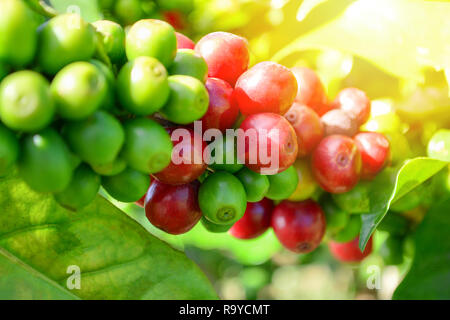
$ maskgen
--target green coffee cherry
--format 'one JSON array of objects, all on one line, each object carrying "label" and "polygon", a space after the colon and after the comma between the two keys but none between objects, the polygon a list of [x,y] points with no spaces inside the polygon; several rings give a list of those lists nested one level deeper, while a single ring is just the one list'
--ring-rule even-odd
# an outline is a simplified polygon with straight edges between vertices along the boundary
[{"label": "green coffee cherry", "polygon": [[116,175],[120,173],[125,169],[127,165],[126,161],[123,158],[119,157],[112,162],[107,164],[101,165],[91,165],[92,169],[97,173],[103,176],[112,176]]},{"label": "green coffee cherry", "polygon": [[14,133],[9,130],[0,123],[0,176],[4,176],[11,171],[11,167],[15,164],[18,158],[19,152],[19,144],[18,140],[14,134]]},{"label": "green coffee cherry", "polygon": [[89,62],[98,68],[99,70],[105,77],[107,85],[107,92],[105,98],[101,107],[103,109],[111,112],[116,111],[116,100],[115,96],[116,86],[116,80],[114,74],[111,69],[107,67],[104,63],[100,62],[99,60],[91,59]]},{"label": "green coffee cherry", "polygon": [[193,50],[189,49],[179,49],[174,60],[168,71],[172,75],[185,75],[193,77],[205,83],[208,73],[208,66],[205,60]]},{"label": "green coffee cherry", "polygon": [[[223,140],[223,144],[219,145],[214,142],[210,145],[211,151],[211,156],[214,157],[212,162],[209,167],[216,171],[225,171],[231,173],[235,173],[241,170],[245,166],[238,161],[237,152],[236,138],[231,135],[226,135]],[[214,143],[214,148],[212,147]]]},{"label": "green coffee cherry", "polygon": [[273,175],[267,176],[270,182],[270,186],[268,191],[266,197],[272,200],[283,200],[289,198],[293,194],[297,187],[299,179],[295,167],[291,166],[286,170],[280,173]]},{"label": "green coffee cherry", "polygon": [[130,168],[127,168],[118,174],[113,176],[102,177],[102,185],[109,195],[110,195],[117,200],[123,202],[135,202],[139,200],[147,191],[150,185],[150,179],[149,175],[143,173]]},{"label": "green coffee cherry", "polygon": [[236,177],[240,180],[244,187],[247,195],[247,202],[258,202],[262,200],[265,196],[269,189],[270,183],[268,177],[257,173],[252,171],[245,167],[237,173]]},{"label": "green coffee cherry", "polygon": [[112,21],[104,20],[100,20],[93,23],[93,25],[97,31],[101,34],[104,47],[107,54],[110,59],[112,63],[118,63],[122,62],[125,58],[125,33],[123,28],[119,24]]},{"label": "green coffee cherry", "polygon": [[233,225],[234,224],[222,225],[216,224],[211,222],[207,219],[204,217],[202,217],[201,222],[204,228],[210,232],[215,233],[224,233],[229,231]]},{"label": "green coffee cherry", "polygon": [[349,213],[359,214],[364,213],[368,213],[370,210],[370,182],[360,182],[351,190],[345,193],[337,194],[333,194],[333,198],[336,204],[343,210]]},{"label": "green coffee cherry", "polygon": [[337,206],[329,193],[324,193],[320,198],[319,202],[325,214],[326,218],[327,230],[334,234],[343,229],[348,224],[350,217],[349,213],[346,212]]},{"label": "green coffee cherry", "polygon": [[333,236],[333,240],[337,242],[348,242],[354,239],[359,235],[361,227],[361,217],[358,215],[352,215],[354,216],[350,216],[349,220],[346,226],[334,235]]}]

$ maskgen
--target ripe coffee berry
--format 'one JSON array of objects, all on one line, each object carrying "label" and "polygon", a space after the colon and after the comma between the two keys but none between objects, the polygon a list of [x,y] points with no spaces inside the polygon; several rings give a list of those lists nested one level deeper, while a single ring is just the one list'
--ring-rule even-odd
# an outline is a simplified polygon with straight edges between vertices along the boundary
[{"label": "ripe coffee berry", "polygon": [[284,115],[293,103],[297,93],[297,82],[292,72],[282,65],[272,62],[261,62],[250,69],[240,76],[236,84],[234,94],[239,107],[242,114],[246,115],[250,115],[258,113],[269,112]]},{"label": "ripe coffee berry", "polygon": [[176,186],[167,185],[156,180],[152,183],[147,193],[145,201],[145,210],[148,220],[156,227],[170,234],[176,235],[186,233],[194,227],[202,217],[198,202],[198,194],[200,183],[197,181],[187,184]]},{"label": "ripe coffee berry", "polygon": [[296,103],[295,102],[285,115],[285,118],[290,122],[296,133],[298,148],[298,157],[303,157],[309,155],[319,143],[322,139],[324,133],[323,126],[319,117],[315,111],[307,106]]},{"label": "ripe coffee berry", "polygon": [[330,241],[328,245],[331,253],[336,259],[342,262],[360,262],[372,252],[372,238],[370,238],[365,249],[362,253],[358,246],[359,240],[359,236],[353,240],[349,242],[342,243]]},{"label": "ripe coffee berry", "polygon": [[298,85],[298,91],[294,102],[305,105],[311,108],[320,116],[326,113],[330,109],[324,87],[321,81],[316,73],[312,70],[306,67],[295,67],[291,69],[297,81]]},{"label": "ripe coffee berry", "polygon": [[178,32],[176,32],[177,45],[177,49],[193,49],[195,48],[195,44],[191,39],[184,35]]},{"label": "ripe coffee berry", "polygon": [[174,136],[173,132],[177,128],[171,128],[167,130],[172,139],[174,145],[170,164],[163,170],[153,175],[157,179],[165,184],[176,185],[186,184],[193,181],[203,174],[207,167],[207,165],[203,158],[204,151],[207,146],[207,144],[203,141],[201,136],[196,135],[192,129],[179,129],[183,130],[182,135]]},{"label": "ripe coffee berry", "polygon": [[209,106],[207,111],[201,120],[203,130],[214,129],[218,129],[223,132],[227,129],[232,127],[239,115],[239,109],[233,97],[233,89],[226,81],[216,78],[208,78],[205,85],[209,95]]},{"label": "ripe coffee berry", "polygon": [[341,91],[332,103],[332,107],[343,110],[356,120],[358,126],[363,125],[369,118],[371,110],[371,103],[365,92],[356,88],[346,88]]},{"label": "ripe coffee berry", "polygon": [[241,124],[242,134],[238,139],[245,139],[245,147],[244,154],[238,154],[239,159],[250,169],[258,173],[267,174],[274,174],[282,172],[291,166],[295,161],[298,151],[297,139],[295,131],[288,121],[283,117],[277,114],[271,113],[259,113],[247,117]]},{"label": "ripe coffee berry", "polygon": [[283,201],[275,208],[272,214],[271,224],[277,237],[283,245],[283,246],[292,251],[298,253],[307,253],[313,251],[321,242],[325,232],[326,225],[325,216],[322,210],[318,204],[312,200],[308,200],[303,202],[297,202]]},{"label": "ripe coffee berry", "polygon": [[340,135],[333,135],[323,139],[314,152],[312,158],[312,169],[317,181],[324,190],[331,193],[343,193],[352,189],[359,181],[361,169],[361,155],[354,141],[348,137]]},{"label": "ripe coffee berry", "polygon": [[336,135],[343,135],[347,136],[352,137],[358,132],[359,127],[355,119],[353,118],[347,113],[342,110],[338,109],[334,109],[326,113],[322,116],[321,121],[323,125],[324,131],[325,136]]},{"label": "ripe coffee berry", "polygon": [[223,32],[215,32],[207,35],[198,41],[195,47],[195,51],[201,55],[206,61],[208,65],[208,76],[221,79],[227,81],[230,85],[234,86],[240,75],[247,70],[249,62],[249,53],[247,40],[234,34]]},{"label": "ripe coffee berry", "polygon": [[362,162],[362,170],[361,175],[363,179],[371,179],[384,168],[389,160],[390,154],[390,145],[389,141],[383,134],[375,132],[361,132],[354,137],[355,142],[361,154]]},{"label": "ripe coffee berry", "polygon": [[250,239],[255,238],[261,235],[270,227],[271,219],[271,215],[274,208],[273,202],[268,199],[264,199],[260,201],[253,203],[248,203],[247,208],[244,215],[240,220],[236,222],[230,230],[230,234],[236,238],[241,239]]}]

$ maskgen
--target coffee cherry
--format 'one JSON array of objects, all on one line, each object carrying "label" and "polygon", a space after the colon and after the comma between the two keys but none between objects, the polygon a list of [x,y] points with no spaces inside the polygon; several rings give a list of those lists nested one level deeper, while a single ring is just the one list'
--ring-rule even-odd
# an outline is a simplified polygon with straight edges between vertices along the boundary
[{"label": "coffee cherry", "polygon": [[209,102],[208,92],[202,82],[195,78],[183,75],[175,75],[169,77],[170,95],[169,99],[165,106],[159,112],[168,120],[177,124],[188,124],[193,122],[202,118],[207,111]]},{"label": "coffee cherry", "polygon": [[93,27],[76,14],[62,14],[53,18],[40,29],[39,36],[38,62],[43,71],[50,75],[54,75],[65,66],[73,62],[89,60],[93,55],[95,51],[97,38]]},{"label": "coffee cherry", "polygon": [[312,158],[312,169],[317,181],[324,190],[331,193],[343,193],[349,191],[358,183],[361,170],[361,155],[356,145],[352,139],[348,137],[339,135],[334,135],[324,138],[314,152]]},{"label": "coffee cherry", "polygon": [[297,94],[295,100],[298,104],[305,105],[311,108],[320,116],[321,116],[330,110],[328,99],[326,95],[324,87],[321,81],[316,73],[312,70],[306,67],[295,67],[291,69],[297,81],[298,85],[298,89]]},{"label": "coffee cherry", "polygon": [[[172,137],[173,147],[172,155],[170,164],[163,170],[153,175],[157,179],[165,184],[176,185],[186,184],[195,180],[204,173],[207,167],[203,157],[207,144],[203,141],[201,136],[197,135],[192,129],[178,128],[179,129],[173,128],[167,130],[170,136]],[[180,135],[175,135],[178,131]]]},{"label": "coffee cherry", "polygon": [[91,168],[97,173],[103,176],[113,176],[118,174],[122,172],[127,167],[127,163],[126,162],[123,158],[119,156],[112,162],[105,164],[99,165],[91,164]]},{"label": "coffee cherry", "polygon": [[342,262],[360,262],[372,252],[372,238],[370,238],[364,251],[362,253],[358,245],[359,241],[359,237],[356,237],[355,239],[349,242],[344,243],[340,243],[332,241],[330,241],[328,245],[331,253],[336,259]]},{"label": "coffee cherry", "polygon": [[57,112],[62,118],[72,120],[78,120],[83,119],[91,115],[103,105],[107,93],[108,87],[105,76],[97,67],[90,63],[86,62],[75,62],[65,67],[56,75],[51,84],[51,89],[57,108]]},{"label": "coffee cherry", "polygon": [[238,146],[245,144],[245,153],[238,155],[240,159],[247,167],[256,172],[264,174],[275,174],[284,171],[292,165],[297,157],[298,149],[296,134],[293,128],[285,118],[279,115],[272,113],[259,113],[247,117],[242,123],[240,127],[241,131],[238,138]]},{"label": "coffee cherry", "polygon": [[258,202],[262,200],[269,190],[270,184],[268,177],[264,176],[252,171],[245,167],[236,173],[236,177],[240,180],[244,187],[246,191],[247,197],[247,202]]},{"label": "coffee cherry", "polygon": [[14,134],[14,133],[9,130],[0,123],[0,176],[3,176],[10,172],[12,167],[16,162],[18,158],[19,152],[19,144],[18,140]]},{"label": "coffee cherry", "polygon": [[294,103],[284,117],[290,122],[296,133],[298,148],[298,157],[304,157],[310,154],[323,138],[324,133],[323,126],[319,117],[315,111],[307,106],[296,103]]},{"label": "coffee cherry", "polygon": [[176,186],[168,185],[155,180],[152,183],[147,193],[145,200],[145,209],[146,215],[151,224],[167,233],[176,235],[186,233],[194,227],[202,217],[198,202],[198,198],[199,182],[197,181],[182,185]]},{"label": "coffee cherry", "polygon": [[233,224],[223,225],[216,224],[211,222],[207,219],[204,217],[202,217],[201,222],[204,228],[210,232],[215,233],[223,233],[227,232],[232,228]]},{"label": "coffee cherry", "polygon": [[118,201],[125,202],[129,203],[138,201],[142,196],[148,189],[150,185],[150,178],[148,175],[130,168],[127,168],[118,174],[113,176],[102,176],[102,185],[107,192],[111,196]]},{"label": "coffee cherry", "polygon": [[72,177],[73,169],[71,156],[68,148],[65,144],[63,140],[54,129],[48,128],[40,132],[35,134],[25,136],[21,142],[21,147],[18,165],[20,177],[34,190],[38,192],[62,192],[69,184]]},{"label": "coffee cherry", "polygon": [[246,193],[244,188],[239,180],[231,174],[226,172],[216,172],[216,173],[209,175],[202,184],[199,191],[199,204],[204,216],[210,221],[216,224],[229,225],[239,220],[244,215],[247,204]]},{"label": "coffee cherry", "polygon": [[355,142],[361,154],[362,164],[362,168],[361,175],[363,179],[371,179],[383,169],[387,164],[389,160],[390,156],[390,145],[389,141],[383,134],[375,132],[361,132],[354,137]]},{"label": "coffee cherry", "polygon": [[247,208],[244,215],[240,220],[236,222],[230,230],[230,234],[236,238],[241,239],[252,239],[257,237],[263,234],[270,227],[271,221],[271,215],[274,208],[273,202],[267,199],[260,200],[262,201],[247,204]]},{"label": "coffee cherry", "polygon": [[92,59],[88,62],[96,67],[104,76],[106,80],[107,88],[107,92],[102,104],[100,108],[108,111],[113,112],[117,111],[116,94],[116,79],[114,74],[111,69],[102,62],[96,59]]},{"label": "coffee cherry", "polygon": [[94,200],[97,195],[101,182],[100,176],[95,173],[86,165],[82,163],[74,172],[71,182],[65,190],[54,195],[55,200],[62,206],[71,210],[78,210],[90,204]]},{"label": "coffee cherry", "polygon": [[319,200],[319,202],[325,214],[327,225],[327,232],[334,235],[344,228],[348,224],[350,217],[349,213],[348,213],[337,206],[329,193],[323,193]]},{"label": "coffee cherry", "polygon": [[125,134],[121,124],[115,117],[104,111],[97,111],[94,115],[82,121],[68,122],[63,128],[63,134],[70,148],[84,161],[94,166],[106,166],[114,162],[120,151],[125,141]]},{"label": "coffee cherry", "polygon": [[218,129],[223,132],[227,129],[231,128],[236,121],[239,115],[239,109],[233,97],[233,88],[225,81],[215,78],[208,78],[205,85],[209,95],[209,106],[207,112],[201,119],[203,131],[210,129]]},{"label": "coffee cherry", "polygon": [[337,135],[343,135],[347,136],[352,137],[358,132],[359,127],[355,120],[347,113],[342,110],[338,109],[334,109],[326,113],[322,116],[321,120],[324,130],[324,136]]},{"label": "coffee cherry", "polygon": [[365,92],[362,91],[356,88],[346,88],[341,91],[335,99],[332,104],[332,108],[340,109],[345,112],[349,114],[356,122],[358,126],[362,125],[369,119],[371,110],[371,103]]},{"label": "coffee cherry", "polygon": [[195,47],[195,51],[201,55],[206,60],[208,67],[208,76],[221,79],[228,82],[233,87],[240,75],[247,70],[249,62],[249,53],[247,40],[234,34],[223,32],[216,32],[208,34],[199,40]]},{"label": "coffee cherry", "polygon": [[36,51],[37,43],[37,23],[34,18],[33,13],[23,1],[11,0],[4,0],[0,2],[0,10],[1,14],[0,19],[0,61],[10,64],[17,68],[22,68],[32,62]]},{"label": "coffee cherry", "polygon": [[332,238],[334,242],[344,243],[350,241],[359,235],[361,228],[361,217],[358,215],[350,215],[348,219],[347,224],[342,228],[333,233]]},{"label": "coffee cherry", "polygon": [[370,193],[372,192],[370,183],[365,181],[361,181],[351,190],[347,192],[339,194],[333,194],[333,198],[335,202],[340,208],[349,213],[353,214],[357,214],[368,213],[370,210]]},{"label": "coffee cherry", "polygon": [[169,98],[170,91],[167,72],[163,65],[159,61],[154,58],[148,57],[139,57],[124,65],[119,74],[117,79],[118,95],[120,102],[124,109],[134,114],[143,116],[152,114],[162,108]]},{"label": "coffee cherry", "polygon": [[173,145],[170,136],[163,127],[153,120],[146,118],[138,118],[129,120],[124,123],[125,135],[126,139],[121,154],[131,168],[148,174],[160,172],[170,164]]},{"label": "coffee cherry", "polygon": [[184,35],[178,32],[175,32],[177,41],[177,49],[193,49],[195,48],[195,44],[191,39]]},{"label": "coffee cherry", "polygon": [[124,25],[130,25],[135,22],[143,18],[144,14],[141,1],[139,0],[115,0],[113,11],[116,18]]},{"label": "coffee cherry", "polygon": [[12,73],[3,80],[0,86],[0,116],[3,123],[8,127],[14,130],[18,130],[28,132],[38,131],[46,127],[53,119],[55,111],[55,105],[51,94],[49,82],[41,75],[33,71],[24,70]]},{"label": "coffee cherry", "polygon": [[222,144],[218,144],[214,141],[210,146],[210,150],[212,157],[210,167],[211,168],[216,171],[225,171],[231,173],[235,173],[242,169],[245,166],[238,160],[238,149],[236,144],[236,140],[235,136],[231,135],[224,135]]},{"label": "coffee cherry", "polygon": [[193,77],[205,83],[207,77],[208,71],[208,67],[205,60],[193,50],[189,49],[179,49],[176,54],[175,58],[168,71],[172,75],[185,75]]},{"label": "coffee cherry", "polygon": [[274,208],[272,215],[271,224],[277,237],[285,248],[297,253],[307,253],[312,251],[318,247],[322,240],[325,232],[326,224],[325,216],[322,210],[318,204],[311,200],[301,202],[296,202],[284,201]]},{"label": "coffee cherry", "polygon": [[269,189],[266,194],[266,197],[272,200],[284,200],[289,198],[295,191],[298,185],[299,179],[295,168],[296,167],[292,166],[284,171],[274,175],[267,176],[269,180],[270,184]]},{"label": "coffee cherry", "polygon": [[171,25],[163,21],[151,19],[145,19],[137,22],[130,28],[126,37],[126,55],[130,61],[141,56],[152,57],[158,60],[167,68],[171,65],[175,57],[177,48],[177,42],[175,32]]},{"label": "coffee cherry", "polygon": [[297,186],[294,192],[289,196],[288,200],[293,201],[303,201],[311,198],[318,188],[318,185],[315,179],[311,169],[310,161],[305,159],[297,159],[293,166],[297,172],[298,180]]},{"label": "coffee cherry", "polygon": [[119,24],[112,21],[104,20],[100,20],[93,23],[92,24],[96,30],[100,33],[106,53],[113,63],[121,63],[125,58],[125,32],[123,28]]},{"label": "coffee cherry", "polygon": [[283,115],[288,111],[294,101],[297,91],[297,83],[293,74],[290,70],[283,66],[273,62],[262,62],[254,66],[239,77],[235,87],[234,96],[242,114],[247,115],[268,112]]}]

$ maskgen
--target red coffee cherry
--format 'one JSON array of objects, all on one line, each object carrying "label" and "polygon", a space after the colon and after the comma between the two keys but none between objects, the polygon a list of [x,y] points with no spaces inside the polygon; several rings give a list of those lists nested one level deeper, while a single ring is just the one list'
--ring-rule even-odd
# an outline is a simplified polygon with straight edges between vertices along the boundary
[{"label": "red coffee cherry", "polygon": [[270,227],[271,219],[271,215],[274,208],[273,201],[267,199],[260,200],[262,201],[247,204],[247,208],[244,215],[241,219],[236,222],[230,230],[230,234],[236,238],[241,239],[250,239],[255,238],[261,235]]},{"label": "red coffee cherry", "polygon": [[363,125],[369,119],[371,110],[371,102],[365,93],[365,92],[356,88],[347,88],[340,91],[340,92],[332,104],[332,108],[339,108],[347,113],[356,120],[358,126]]},{"label": "red coffee cherry", "polygon": [[235,87],[235,97],[242,114],[249,115],[258,113],[269,112],[284,115],[291,106],[297,93],[297,82],[292,72],[282,65],[272,62],[262,62],[257,64],[243,74],[238,80]]},{"label": "red coffee cherry", "polygon": [[177,49],[192,49],[192,51],[195,47],[195,44],[191,39],[184,35],[178,32],[176,32],[177,44]]},{"label": "red coffee cherry", "polygon": [[198,192],[200,183],[197,181],[187,184],[176,186],[170,185],[154,180],[151,185],[146,196],[145,207],[146,216],[152,225],[170,234],[176,235],[185,233],[192,229],[198,222],[202,216],[198,203]]},{"label": "red coffee cherry", "polygon": [[389,141],[383,134],[375,132],[361,132],[354,137],[355,142],[361,154],[362,164],[362,168],[361,177],[364,179],[371,179],[375,177],[387,164],[389,160],[390,156],[390,145]]},{"label": "red coffee cherry", "polygon": [[350,191],[359,181],[361,169],[361,155],[353,139],[340,135],[333,135],[323,139],[313,153],[312,160],[312,170],[317,181],[324,190],[331,193],[344,193]]},{"label": "red coffee cherry", "polygon": [[347,136],[352,137],[359,131],[359,127],[355,119],[348,114],[342,110],[338,109],[333,110],[329,111],[322,116],[321,121],[323,125],[324,129],[325,136],[334,135],[343,135]]},{"label": "red coffee cherry", "polygon": [[360,262],[372,252],[372,236],[369,240],[363,253],[359,248],[359,236],[353,240],[349,242],[343,243],[336,242],[331,240],[328,245],[331,253],[336,259],[342,262]]},{"label": "red coffee cherry", "polygon": [[[207,165],[203,156],[204,151],[207,147],[207,144],[203,141],[202,137],[197,134],[190,128],[167,128],[166,130],[172,138],[173,146],[171,161],[169,165],[163,170],[153,175],[156,179],[166,184],[175,185],[182,185],[193,181],[199,177],[205,172]],[[175,135],[178,131],[180,135]]]},{"label": "red coffee cherry", "polygon": [[[283,171],[290,167],[295,161],[298,152],[297,139],[295,131],[288,121],[283,117],[277,114],[271,113],[259,113],[247,117],[242,123],[240,127],[242,130],[238,135],[238,156],[240,161],[253,171],[263,174],[275,174]],[[239,150],[241,146],[245,146],[245,150]],[[240,151],[244,151],[243,155]]]},{"label": "red coffee cherry", "polygon": [[227,129],[232,127],[239,115],[239,109],[233,97],[233,88],[226,82],[220,79],[214,78],[208,78],[205,85],[209,94],[209,106],[207,112],[201,120],[203,130],[216,128],[223,132]]},{"label": "red coffee cherry", "polygon": [[306,67],[295,67],[291,69],[291,70],[296,78],[298,85],[298,91],[295,100],[297,103],[306,105],[311,108],[320,116],[321,116],[331,109],[328,102],[324,87],[320,79],[317,74],[313,70]]},{"label": "red coffee cherry", "polygon": [[309,155],[320,142],[322,140],[324,132],[322,123],[319,117],[315,111],[307,106],[295,103],[293,105],[285,115],[285,117],[291,124],[296,132],[298,147],[298,157],[303,157]]},{"label": "red coffee cherry", "polygon": [[[147,193],[145,193],[139,200],[135,202],[135,204],[143,208],[145,207],[145,200]],[[151,175],[150,178],[150,184],[152,183],[154,179],[153,179]]]},{"label": "red coffee cherry", "polygon": [[195,51],[203,57],[207,63],[208,67],[208,76],[221,79],[227,81],[230,85],[234,86],[240,75],[248,69],[249,57],[248,43],[246,39],[230,33],[224,32],[213,32],[202,37],[195,46]]},{"label": "red coffee cherry", "polygon": [[308,200],[303,202],[297,202],[283,201],[273,210],[271,224],[277,237],[285,248],[297,253],[307,253],[312,251],[318,247],[322,240],[326,229],[326,222],[324,213],[318,204],[312,200]]}]

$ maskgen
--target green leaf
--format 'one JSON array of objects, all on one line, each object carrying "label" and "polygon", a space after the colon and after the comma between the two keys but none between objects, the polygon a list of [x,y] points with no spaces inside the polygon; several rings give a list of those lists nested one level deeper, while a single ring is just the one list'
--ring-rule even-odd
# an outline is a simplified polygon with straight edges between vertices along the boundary
[{"label": "green leaf", "polygon": [[444,161],[450,162],[450,130],[446,129],[442,129],[435,133],[429,142],[428,147],[428,156],[432,158],[437,159]]},{"label": "green leaf", "polygon": [[[39,194],[32,191],[19,179],[11,177],[0,180],[0,207],[2,211],[0,215],[0,291],[2,296],[12,299],[43,298],[122,299],[215,299],[216,295],[210,283],[196,265],[183,254],[151,235],[137,223],[102,197],[98,196],[94,203],[79,212],[69,211],[59,206],[50,195]],[[68,291],[66,282],[72,274],[67,270],[71,266],[78,266],[81,272],[81,288]]]},{"label": "green leaf", "polygon": [[370,209],[368,213],[361,215],[362,223],[359,245],[360,249],[364,249],[370,237],[384,217],[393,203],[437,173],[447,165],[447,163],[439,160],[428,158],[417,158],[406,161],[399,169],[389,168],[380,173],[371,183],[369,195]]},{"label": "green leaf", "polygon": [[[281,61],[295,52],[310,49],[334,49],[359,56],[371,62],[388,73],[403,78],[420,82],[424,80],[421,70],[424,66],[430,66],[439,70],[450,67],[450,48],[448,44],[448,35],[450,31],[450,24],[448,20],[450,13],[450,3],[442,2],[427,2],[415,0],[359,0],[349,5],[342,14],[336,16],[334,20],[313,30],[307,34],[303,34],[282,49],[272,59],[276,61]],[[303,25],[300,22],[296,29],[302,29]]]},{"label": "green leaf", "polygon": [[102,15],[99,9],[98,5],[98,1],[90,0],[51,0],[50,2],[53,7],[60,13],[76,13],[83,17],[86,21],[91,22],[102,19]]},{"label": "green leaf", "polygon": [[450,197],[442,202],[434,206],[426,215],[423,221],[418,228],[414,236],[415,244],[415,256],[410,271],[396,290],[393,297],[395,299],[441,299],[446,300],[450,299],[450,243],[448,240],[448,230],[450,230]]}]

